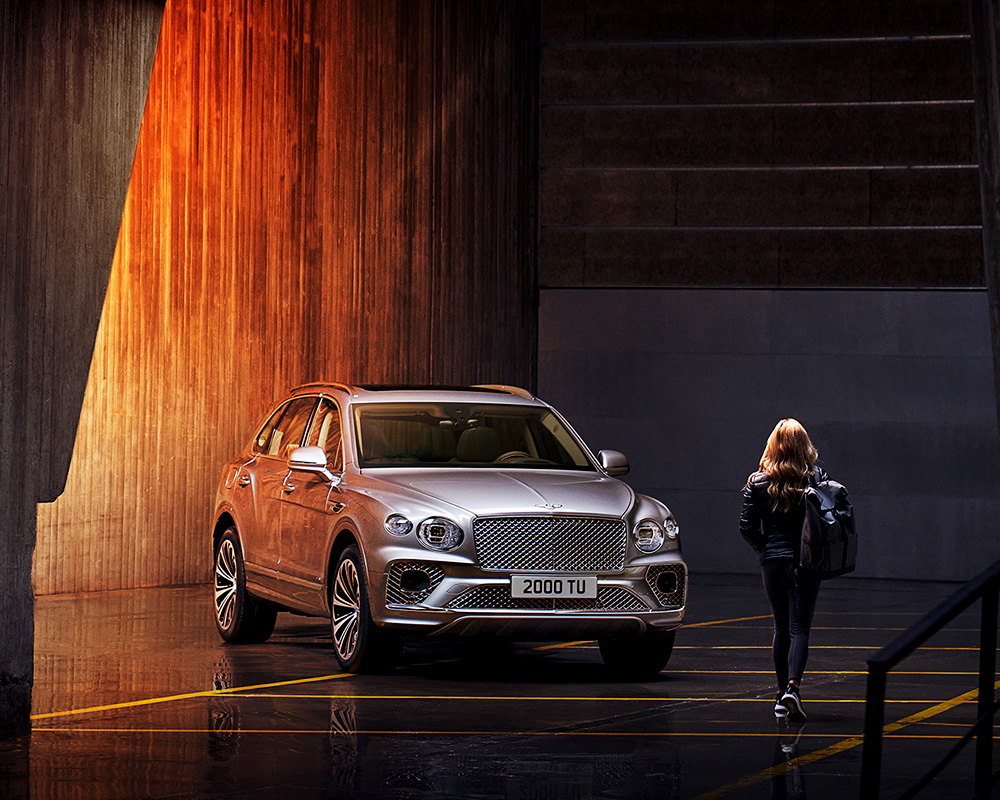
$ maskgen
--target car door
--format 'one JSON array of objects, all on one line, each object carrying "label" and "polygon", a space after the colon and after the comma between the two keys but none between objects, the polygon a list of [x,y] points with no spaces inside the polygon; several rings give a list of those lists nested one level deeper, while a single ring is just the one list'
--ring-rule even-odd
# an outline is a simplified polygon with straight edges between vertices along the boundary
[{"label": "car door", "polygon": [[345,501],[339,485],[343,470],[343,452],[340,410],[330,398],[322,398],[307,436],[306,445],[321,448],[327,455],[327,475],[314,471],[291,468],[282,490],[281,517],[281,570],[286,592],[300,605],[322,612],[325,606],[323,591],[332,536],[335,532],[335,518],[345,509]]},{"label": "car door", "polygon": [[252,463],[245,467],[252,485],[255,510],[253,534],[244,536],[244,559],[249,579],[273,590],[280,584],[280,513],[283,487],[289,472],[287,455],[302,443],[304,434],[317,400],[317,396],[302,396],[290,401],[264,441],[257,440],[259,451]]}]

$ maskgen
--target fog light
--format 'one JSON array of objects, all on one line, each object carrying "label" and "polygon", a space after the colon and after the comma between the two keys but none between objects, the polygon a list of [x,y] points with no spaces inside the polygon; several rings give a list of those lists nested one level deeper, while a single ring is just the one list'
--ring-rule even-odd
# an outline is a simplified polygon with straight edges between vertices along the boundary
[{"label": "fog light", "polygon": [[672,572],[661,572],[656,578],[656,589],[663,594],[671,594],[677,590],[677,575]]},{"label": "fog light", "polygon": [[423,592],[430,588],[431,583],[430,576],[422,570],[411,569],[403,572],[400,576],[399,583],[400,589],[406,592]]}]

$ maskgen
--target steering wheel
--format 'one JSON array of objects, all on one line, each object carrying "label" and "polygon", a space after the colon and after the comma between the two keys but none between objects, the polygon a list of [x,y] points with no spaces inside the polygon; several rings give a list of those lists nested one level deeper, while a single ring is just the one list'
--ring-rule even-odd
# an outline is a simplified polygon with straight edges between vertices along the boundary
[{"label": "steering wheel", "polygon": [[531,460],[532,457],[527,452],[521,451],[513,450],[504,453],[494,459],[494,463],[509,463],[524,460]]}]

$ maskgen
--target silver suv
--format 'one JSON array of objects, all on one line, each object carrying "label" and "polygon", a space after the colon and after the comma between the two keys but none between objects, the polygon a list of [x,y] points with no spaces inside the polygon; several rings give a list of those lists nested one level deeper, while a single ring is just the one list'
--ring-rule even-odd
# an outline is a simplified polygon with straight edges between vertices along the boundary
[{"label": "silver suv", "polygon": [[526,641],[597,639],[604,662],[623,677],[649,677],[666,666],[684,610],[688,579],[674,517],[665,504],[635,492],[615,477],[628,473],[628,461],[619,451],[601,450],[596,458],[555,410],[526,391],[508,386],[410,387],[311,384],[297,388],[271,412],[243,451],[224,466],[217,494],[212,535],[216,624],[224,641],[263,642],[272,634],[277,611],[287,610],[331,618],[335,654],[342,669],[356,673],[390,666],[408,636],[501,637]]}]

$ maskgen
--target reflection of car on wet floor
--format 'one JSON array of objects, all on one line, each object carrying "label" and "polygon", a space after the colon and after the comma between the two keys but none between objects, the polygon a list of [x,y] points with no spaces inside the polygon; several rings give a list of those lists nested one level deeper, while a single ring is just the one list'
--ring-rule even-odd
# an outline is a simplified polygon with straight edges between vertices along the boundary
[{"label": "reflection of car on wet floor", "polygon": [[[306,698],[296,694],[211,694],[207,743],[216,783],[238,793],[250,786],[267,795],[267,788],[286,791],[289,785],[312,787],[321,797],[380,797],[403,798],[479,797],[535,798],[646,797],[668,800],[684,797],[681,752],[668,735],[546,736],[549,731],[569,732],[564,716],[548,717],[562,702],[542,702],[541,698],[509,699],[509,708],[498,708],[495,700],[464,697],[442,706],[440,699],[411,696],[403,703],[397,698],[339,696],[336,680]],[[267,662],[241,648],[226,648],[216,665],[214,690],[261,684],[273,676]],[[609,716],[594,719],[592,710],[572,726],[584,733],[602,730],[621,716],[613,697],[604,697]],[[409,732],[403,719],[447,720],[448,733]],[[657,702],[650,713],[657,731],[671,728]],[[456,735],[472,718],[489,733],[471,732]],[[503,666],[485,667],[485,672],[498,679],[509,674]],[[450,666],[457,674],[476,669],[474,663]],[[288,733],[290,726],[302,726],[299,734]],[[195,747],[195,740],[184,738],[185,747]],[[529,729],[538,734],[509,733]],[[558,673],[554,664],[549,679]],[[351,693],[350,682],[342,690]]]},{"label": "reflection of car on wet floor", "polygon": [[241,453],[224,466],[218,491],[213,530],[216,623],[226,641],[265,641],[271,634],[279,610],[331,617],[335,654],[343,670],[364,671],[391,664],[404,638],[412,636],[484,636],[528,640],[597,639],[604,662],[623,674],[653,675],[665,666],[683,616],[687,579],[675,518],[663,503],[635,492],[615,477],[628,472],[627,458],[615,451],[601,450],[595,457],[553,408],[521,389],[497,386],[454,388],[367,387],[312,383],[296,390],[273,410]]}]

